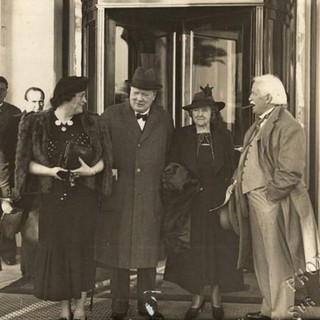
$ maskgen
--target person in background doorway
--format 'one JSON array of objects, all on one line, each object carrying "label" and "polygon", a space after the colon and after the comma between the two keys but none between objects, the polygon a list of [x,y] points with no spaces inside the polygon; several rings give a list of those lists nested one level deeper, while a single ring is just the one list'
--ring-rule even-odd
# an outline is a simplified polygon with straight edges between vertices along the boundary
[{"label": "person in background doorway", "polygon": [[162,86],[157,84],[154,69],[145,70],[140,66],[134,73],[132,80],[129,84],[131,88],[129,101],[108,107],[101,117],[102,122],[111,137],[113,156],[113,168],[116,175],[113,187],[112,195],[105,203],[104,216],[107,222],[98,230],[97,261],[112,269],[111,287],[112,303],[112,320],[120,320],[126,317],[129,307],[130,285],[130,269],[137,269],[138,308],[139,314],[155,320],[160,320],[164,319],[163,315],[158,311],[156,302],[153,306],[153,312],[149,311],[150,296],[155,289],[156,269],[160,254],[160,234],[163,216],[163,208],[160,195],[161,174],[166,162],[168,149],[173,128],[172,120],[169,114],[154,102],[157,91]]},{"label": "person in background doorway", "polygon": [[25,97],[24,97],[27,103],[25,109],[26,112],[30,112],[32,111],[37,112],[43,110],[44,106],[44,103],[45,95],[42,89],[41,89],[37,87],[31,87],[27,89],[25,93]]},{"label": "person in background doorway", "polygon": [[[3,134],[7,127],[9,121],[12,117],[21,113],[21,110],[15,106],[6,102],[5,99],[7,95],[8,89],[8,81],[2,76],[0,76],[0,146],[4,140]],[[0,251],[2,259],[7,265],[12,265],[16,264],[16,241],[15,237],[11,238],[4,237],[3,235],[0,235],[1,239],[0,244]],[[1,193],[1,198],[4,199],[10,197],[10,194],[6,193],[10,190],[7,189],[7,182],[1,181],[6,183],[4,185],[0,185]],[[5,214],[2,208],[1,213]],[[0,169],[3,170],[3,164]]]}]

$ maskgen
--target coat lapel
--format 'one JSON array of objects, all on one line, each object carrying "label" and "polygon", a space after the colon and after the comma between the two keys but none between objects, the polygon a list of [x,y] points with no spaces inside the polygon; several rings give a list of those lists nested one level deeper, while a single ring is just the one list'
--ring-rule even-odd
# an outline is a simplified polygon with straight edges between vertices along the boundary
[{"label": "coat lapel", "polygon": [[195,125],[191,125],[186,132],[185,144],[186,143],[187,143],[187,147],[189,150],[188,154],[188,159],[189,167],[194,173],[198,175],[199,173],[198,161],[197,154],[197,134]]},{"label": "coat lapel", "polygon": [[158,108],[154,107],[154,105],[152,105],[150,109],[148,118],[145,125],[144,129],[141,135],[141,131],[139,126],[137,122],[137,124],[139,128],[141,136],[139,141],[140,143],[144,141],[147,138],[157,125],[159,123],[160,119],[159,120],[160,113]]},{"label": "coat lapel", "polygon": [[247,131],[244,137],[243,145],[242,150],[244,151],[248,145],[251,141],[252,135],[253,135],[256,128],[256,127],[258,120],[256,120]]},{"label": "coat lapel", "polygon": [[212,131],[211,133],[213,141],[214,149],[214,169],[215,173],[219,171],[219,169],[223,166],[225,161],[224,156],[224,143],[223,138],[220,131],[216,130],[218,131]]},{"label": "coat lapel", "polygon": [[126,102],[125,105],[125,107],[123,109],[123,113],[122,117],[125,123],[125,127],[129,130],[130,130],[133,135],[137,141],[141,136],[141,130],[136,118],[134,112],[129,103],[130,102]]},{"label": "coat lapel", "polygon": [[276,107],[272,112],[270,115],[270,116],[265,124],[261,130],[260,137],[259,135],[259,139],[261,142],[261,149],[263,153],[268,146],[268,141],[271,133],[275,125],[275,122],[277,122],[279,118],[280,112],[281,114],[284,108],[282,107]]}]

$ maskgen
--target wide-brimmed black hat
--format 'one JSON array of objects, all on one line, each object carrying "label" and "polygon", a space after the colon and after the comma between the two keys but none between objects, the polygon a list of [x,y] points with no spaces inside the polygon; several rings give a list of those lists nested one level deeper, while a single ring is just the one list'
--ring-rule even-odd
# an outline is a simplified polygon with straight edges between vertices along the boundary
[{"label": "wide-brimmed black hat", "polygon": [[148,90],[154,90],[162,88],[162,84],[157,84],[156,79],[156,77],[154,69],[150,69],[146,70],[141,67],[138,67],[134,73],[133,77],[131,81],[127,80],[126,82],[127,82],[129,86],[141,89]]},{"label": "wide-brimmed black hat", "polygon": [[211,107],[217,111],[221,110],[225,107],[225,103],[220,101],[214,101],[213,94],[212,96],[212,91],[213,87],[210,87],[208,83],[207,86],[203,88],[204,87],[200,86],[201,91],[195,94],[193,98],[192,103],[183,107],[181,107],[185,110],[189,111],[195,108],[202,107]]}]

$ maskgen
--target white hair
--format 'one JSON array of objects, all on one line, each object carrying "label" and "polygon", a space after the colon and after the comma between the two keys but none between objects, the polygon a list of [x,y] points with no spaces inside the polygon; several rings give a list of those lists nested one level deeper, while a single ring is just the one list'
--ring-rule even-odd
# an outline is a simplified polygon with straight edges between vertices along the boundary
[{"label": "white hair", "polygon": [[287,95],[284,87],[283,84],[279,78],[271,74],[266,74],[264,75],[255,77],[253,80],[259,87],[260,92],[263,94],[269,94],[272,98],[271,103],[275,105],[283,105],[287,104]]}]

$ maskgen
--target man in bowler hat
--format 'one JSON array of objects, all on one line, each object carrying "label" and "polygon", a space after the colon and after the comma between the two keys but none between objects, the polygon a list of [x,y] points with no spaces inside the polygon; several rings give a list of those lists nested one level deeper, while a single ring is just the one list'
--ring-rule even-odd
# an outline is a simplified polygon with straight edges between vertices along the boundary
[{"label": "man in bowler hat", "polygon": [[[108,107],[101,117],[102,123],[109,132],[112,141],[114,181],[112,195],[106,202],[104,207],[106,220],[105,227],[98,231],[98,243],[97,260],[112,269],[111,287],[112,301],[112,320],[125,319],[129,306],[130,282],[130,269],[137,269],[138,311],[140,315],[144,315],[151,319],[164,319],[163,315],[157,310],[157,305],[152,293],[155,289],[156,268],[160,252],[160,232],[163,215],[163,208],[160,195],[161,174],[166,162],[167,153],[173,128],[172,120],[168,113],[154,102],[157,91],[162,86],[156,83],[156,75],[153,69],[145,70],[139,66],[133,76],[132,81],[128,83],[130,87],[129,101]],[[152,307],[150,313],[150,303]]]}]

